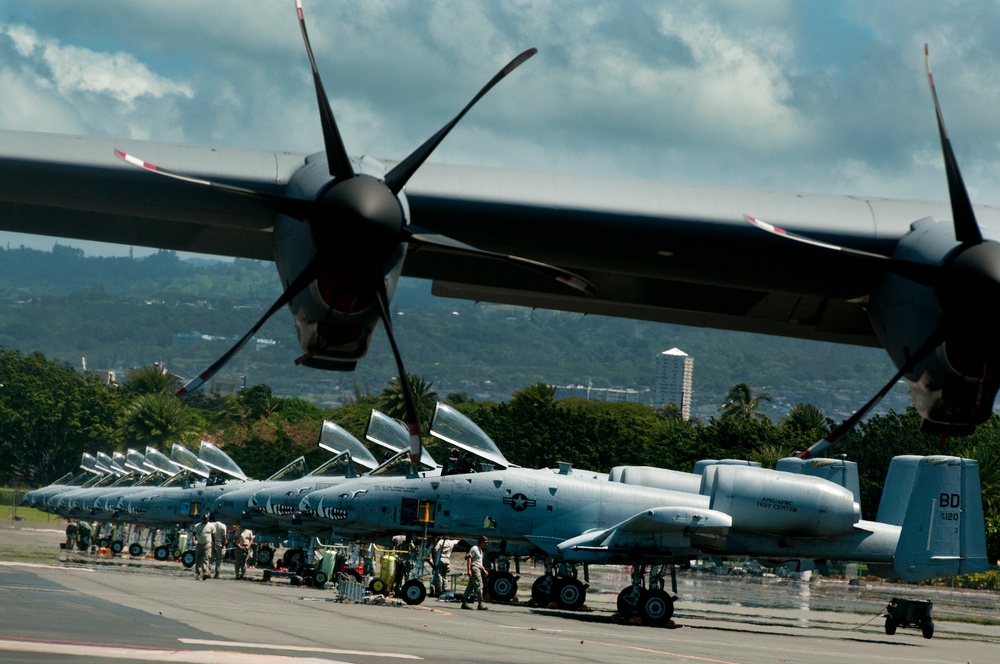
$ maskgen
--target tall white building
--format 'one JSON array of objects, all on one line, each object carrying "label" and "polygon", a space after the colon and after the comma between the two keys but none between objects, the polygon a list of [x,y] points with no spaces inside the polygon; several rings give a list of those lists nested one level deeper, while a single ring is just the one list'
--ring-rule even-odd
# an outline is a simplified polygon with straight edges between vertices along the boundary
[{"label": "tall white building", "polygon": [[692,390],[693,358],[676,347],[658,354],[656,364],[656,377],[654,383],[654,407],[661,408],[670,403],[674,403],[679,407],[684,420],[690,419]]}]

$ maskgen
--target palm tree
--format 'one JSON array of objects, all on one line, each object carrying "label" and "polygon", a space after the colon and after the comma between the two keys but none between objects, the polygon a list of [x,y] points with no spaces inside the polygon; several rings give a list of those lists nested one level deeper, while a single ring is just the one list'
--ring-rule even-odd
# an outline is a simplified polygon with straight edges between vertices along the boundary
[{"label": "palm tree", "polygon": [[749,420],[755,418],[768,419],[766,415],[760,411],[761,401],[772,402],[768,393],[762,392],[754,396],[750,387],[747,383],[738,383],[730,388],[725,397],[725,401],[719,408],[722,420]]},{"label": "palm tree", "polygon": [[800,403],[793,406],[782,421],[782,425],[794,431],[809,434],[818,439],[824,436],[832,430],[833,422],[829,417],[825,416],[818,407],[810,403]]},{"label": "palm tree", "polygon": [[[426,381],[416,374],[407,374],[419,420],[424,429],[428,426],[438,400],[438,394],[430,389],[433,383]],[[401,382],[398,377],[391,379],[389,387],[384,389],[378,401],[378,408],[390,416],[397,419],[406,419],[406,406]]]},{"label": "palm tree", "polygon": [[126,412],[125,427],[137,443],[159,446],[169,442],[185,442],[185,438],[194,432],[196,423],[193,413],[177,398],[171,394],[157,393],[141,394],[133,399]]},{"label": "palm tree", "polygon": [[534,409],[543,408],[551,408],[555,403],[555,399],[556,387],[542,382],[537,382],[533,384],[514,392],[511,399],[511,404],[517,406],[522,406]]},{"label": "palm tree", "polygon": [[750,461],[759,462],[762,467],[772,469],[776,466],[777,461],[791,455],[792,449],[782,445],[769,443],[754,448],[748,457]]},{"label": "palm tree", "polygon": [[158,363],[153,365],[141,367],[131,372],[122,386],[125,393],[129,395],[137,395],[167,393],[172,393],[178,385],[179,377],[167,371],[165,367]]}]

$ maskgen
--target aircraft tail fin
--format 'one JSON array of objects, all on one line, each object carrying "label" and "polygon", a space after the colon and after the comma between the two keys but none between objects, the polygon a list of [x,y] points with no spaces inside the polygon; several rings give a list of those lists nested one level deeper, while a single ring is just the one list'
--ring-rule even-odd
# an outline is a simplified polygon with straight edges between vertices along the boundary
[{"label": "aircraft tail fin", "polygon": [[[886,481],[883,502],[894,497],[888,492],[900,484],[900,477],[913,479],[908,491],[894,494],[907,502],[901,521],[901,530],[894,557],[893,566],[896,573],[908,582],[985,571],[988,567],[985,538],[985,527],[978,464],[975,460],[944,456],[915,457],[905,456],[893,459]],[[898,515],[898,509],[887,509],[888,514]]]}]

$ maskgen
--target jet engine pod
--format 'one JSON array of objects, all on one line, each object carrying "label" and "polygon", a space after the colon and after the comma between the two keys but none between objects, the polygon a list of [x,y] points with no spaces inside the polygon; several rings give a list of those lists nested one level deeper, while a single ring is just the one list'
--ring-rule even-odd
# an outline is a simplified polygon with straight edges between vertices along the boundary
[{"label": "jet engine pod", "polygon": [[848,534],[860,519],[860,508],[850,491],[829,481],[813,477],[805,477],[766,469],[734,466],[712,466],[705,470],[711,477],[706,477],[711,509],[729,514],[732,518],[732,527],[739,530],[792,537],[832,537]]}]

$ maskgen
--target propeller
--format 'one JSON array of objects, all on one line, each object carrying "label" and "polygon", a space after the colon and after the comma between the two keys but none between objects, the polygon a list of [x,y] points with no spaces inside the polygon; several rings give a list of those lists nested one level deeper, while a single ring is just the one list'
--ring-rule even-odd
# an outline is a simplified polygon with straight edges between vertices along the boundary
[{"label": "propeller", "polygon": [[412,176],[470,109],[499,82],[537,52],[534,47],[522,52],[504,66],[455,117],[385,174],[383,179],[356,172],[348,155],[322,82],[311,46],[301,0],[295,0],[298,21],[313,77],[329,173],[332,179],[311,200],[249,189],[189,176],[165,169],[121,150],[115,150],[115,155],[129,165],[196,186],[210,187],[231,196],[250,200],[267,209],[308,224],[316,253],[297,277],[290,282],[276,301],[239,341],[206,370],[177,390],[176,394],[181,395],[196,389],[208,380],[238,352],[276,311],[290,302],[323,274],[326,265],[334,264],[362,275],[368,274],[379,306],[379,315],[389,339],[404,393],[411,444],[411,460],[416,462],[420,457],[419,421],[410,385],[392,330],[384,272],[385,264],[403,244],[432,247],[449,252],[501,260],[535,271],[588,295],[595,294],[592,285],[580,276],[554,266],[514,256],[483,251],[450,238],[429,233],[408,223],[398,197]]},{"label": "propeller", "polygon": [[944,340],[944,331],[943,326],[935,330],[918,349],[897,372],[867,403],[820,440],[795,456],[804,459],[815,458],[837,443],[853,429],[891,390],[901,378],[912,370],[925,357]]},{"label": "propeller", "polygon": [[420,423],[412,388],[393,334],[391,319],[389,313],[389,303],[384,281],[379,280],[376,294],[380,316],[390,344],[396,364],[401,388],[403,393],[406,416],[406,423],[410,440],[410,463],[415,466],[419,463],[422,453],[422,445],[420,435]]},{"label": "propeller", "polygon": [[[941,323],[917,352],[909,356],[890,386],[946,342],[949,348],[949,360],[963,376],[977,377],[979,384],[973,407],[979,410],[987,378],[995,364],[1000,364],[1000,356],[994,349],[992,314],[986,305],[1000,301],[1000,244],[984,240],[964,183],[944,120],[930,64],[929,49],[925,43],[924,50],[925,69],[934,107],[948,185],[954,235],[958,244],[936,263],[925,263],[844,247],[793,233],[749,215],[743,215],[746,221],[759,229],[790,240],[827,250],[840,251],[934,290],[934,295],[942,314]],[[868,409],[884,396],[882,392],[859,413]],[[802,454],[809,454],[821,441]]]}]

